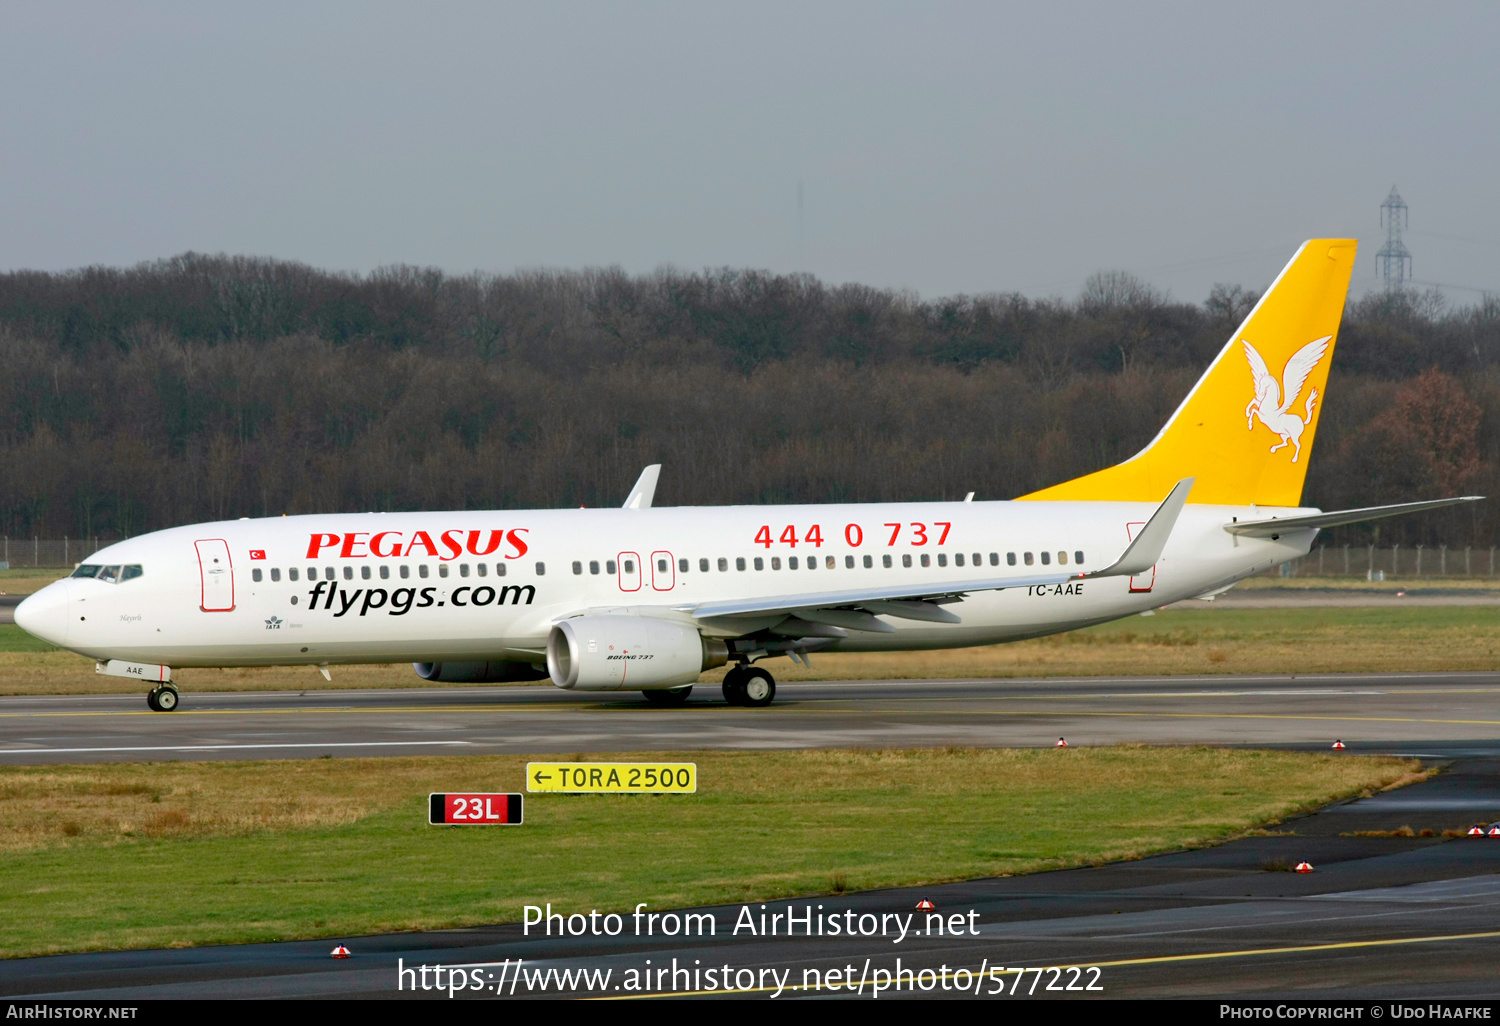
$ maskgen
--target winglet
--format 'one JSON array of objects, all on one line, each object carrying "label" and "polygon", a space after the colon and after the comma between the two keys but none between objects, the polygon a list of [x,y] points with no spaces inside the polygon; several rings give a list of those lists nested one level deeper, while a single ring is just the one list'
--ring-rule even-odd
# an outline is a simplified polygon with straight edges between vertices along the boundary
[{"label": "winglet", "polygon": [[645,467],[622,507],[628,509],[640,509],[651,508],[661,467],[660,463]]},{"label": "winglet", "polygon": [[1157,562],[1194,485],[1195,478],[1185,478],[1177,483],[1132,542],[1115,562],[1106,568],[1080,576],[1091,577],[1133,575],[1146,572]]}]

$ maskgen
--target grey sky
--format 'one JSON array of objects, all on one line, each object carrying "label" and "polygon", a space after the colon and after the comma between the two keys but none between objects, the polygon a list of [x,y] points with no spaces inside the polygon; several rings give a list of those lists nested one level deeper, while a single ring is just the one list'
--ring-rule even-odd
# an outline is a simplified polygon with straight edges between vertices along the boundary
[{"label": "grey sky", "polygon": [[[1394,182],[1409,204],[1417,279],[1500,290],[1499,4],[1339,4],[726,4],[0,3],[0,269],[122,265],[191,250],[267,255],[357,271],[399,261],[461,271],[618,264],[637,273],[658,267],[756,266],[936,294],[1000,290],[1069,295],[1097,268],[1129,268],[1183,300],[1200,301],[1215,280],[1263,286],[1305,236],[1346,233],[1362,239],[1356,285],[1371,284],[1380,202]],[[805,185],[805,248],[798,252],[797,183]]]}]

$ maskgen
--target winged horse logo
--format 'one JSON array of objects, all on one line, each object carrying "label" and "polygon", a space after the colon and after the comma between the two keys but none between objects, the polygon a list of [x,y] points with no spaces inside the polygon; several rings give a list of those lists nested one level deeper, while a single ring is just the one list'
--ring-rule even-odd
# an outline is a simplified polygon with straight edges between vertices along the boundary
[{"label": "winged horse logo", "polygon": [[1256,416],[1274,433],[1280,436],[1281,441],[1269,450],[1273,453],[1289,445],[1294,446],[1293,464],[1299,459],[1301,437],[1319,397],[1316,387],[1311,389],[1305,404],[1305,418],[1288,412],[1301,391],[1309,374],[1326,353],[1331,339],[1331,335],[1316,340],[1298,350],[1286,363],[1280,383],[1270,371],[1260,353],[1246,340],[1241,340],[1253,376],[1255,397],[1246,407],[1247,429],[1252,431]]}]

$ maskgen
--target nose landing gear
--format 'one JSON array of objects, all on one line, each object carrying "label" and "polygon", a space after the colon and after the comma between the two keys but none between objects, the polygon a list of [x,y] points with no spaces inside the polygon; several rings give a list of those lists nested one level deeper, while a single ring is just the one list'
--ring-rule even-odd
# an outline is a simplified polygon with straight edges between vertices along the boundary
[{"label": "nose landing gear", "polygon": [[148,707],[153,711],[168,712],[174,711],[178,707],[179,701],[179,695],[175,685],[168,682],[150,691],[147,696]]},{"label": "nose landing gear", "polygon": [[732,669],[726,674],[722,686],[723,695],[728,704],[749,707],[765,707],[773,701],[776,689],[774,678],[767,670],[759,667],[740,665]]}]

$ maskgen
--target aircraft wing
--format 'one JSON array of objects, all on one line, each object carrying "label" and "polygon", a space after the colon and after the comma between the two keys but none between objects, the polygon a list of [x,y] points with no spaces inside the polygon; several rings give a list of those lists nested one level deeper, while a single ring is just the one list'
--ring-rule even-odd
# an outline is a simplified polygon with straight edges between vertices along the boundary
[{"label": "aircraft wing", "polygon": [[1290,530],[1332,527],[1483,500],[1484,496],[1464,496],[1443,499],[1339,511],[1252,520],[1236,521],[1223,525],[1224,530],[1232,534],[1254,537],[1267,537]]},{"label": "aircraft wing", "polygon": [[836,627],[883,632],[894,630],[874,617],[880,615],[934,622],[959,623],[960,618],[939,605],[959,600],[971,592],[1056,584],[1091,578],[1138,574],[1150,568],[1158,560],[1195,480],[1190,478],[1178,483],[1117,560],[1100,570],[1084,573],[1060,569],[1051,572],[988,576],[923,585],[899,585],[708,602],[674,607],[697,618],[761,616],[783,614]]}]

